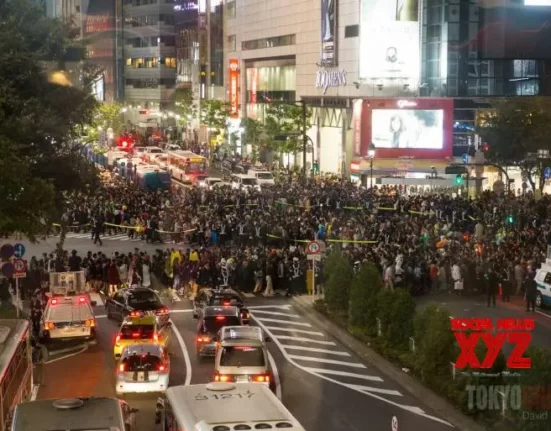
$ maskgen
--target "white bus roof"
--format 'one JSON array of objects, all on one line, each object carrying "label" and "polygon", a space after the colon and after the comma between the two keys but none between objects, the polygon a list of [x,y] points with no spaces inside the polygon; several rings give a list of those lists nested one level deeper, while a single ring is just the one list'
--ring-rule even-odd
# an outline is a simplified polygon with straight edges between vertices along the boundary
[{"label": "white bus roof", "polygon": [[238,384],[226,383],[211,383],[186,386],[175,386],[167,389],[166,396],[172,407],[172,411],[178,422],[185,429],[192,429],[198,431],[211,431],[214,426],[227,426],[234,430],[237,425],[250,425],[252,429],[263,429],[255,426],[269,423],[273,429],[284,428],[293,431],[305,431],[291,414],[266,385],[252,383],[242,383]]}]

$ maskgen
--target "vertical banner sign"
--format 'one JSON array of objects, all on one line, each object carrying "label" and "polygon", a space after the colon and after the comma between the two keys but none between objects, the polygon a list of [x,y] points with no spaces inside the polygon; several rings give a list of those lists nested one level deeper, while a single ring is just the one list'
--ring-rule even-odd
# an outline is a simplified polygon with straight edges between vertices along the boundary
[{"label": "vertical banner sign", "polygon": [[321,0],[321,45],[320,66],[329,67],[333,67],[337,66],[337,30],[338,32],[337,21],[338,12],[337,3],[338,0]]},{"label": "vertical banner sign", "polygon": [[250,98],[249,103],[254,104],[258,103],[257,102],[257,93],[258,73],[258,69],[256,68],[251,68],[250,71],[250,85],[251,83],[250,92]]},{"label": "vertical banner sign", "polygon": [[230,118],[239,118],[239,59],[229,59],[229,90],[230,112]]},{"label": "vertical banner sign", "polygon": [[362,130],[362,116],[363,100],[356,100],[354,103],[353,111],[353,115],[354,147],[354,156],[361,156],[361,150],[362,138],[361,134]]}]

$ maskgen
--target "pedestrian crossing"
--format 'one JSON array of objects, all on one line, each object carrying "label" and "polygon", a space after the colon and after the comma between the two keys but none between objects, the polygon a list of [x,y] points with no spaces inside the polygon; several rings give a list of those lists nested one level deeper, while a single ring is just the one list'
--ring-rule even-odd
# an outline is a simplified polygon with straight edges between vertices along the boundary
[{"label": "pedestrian crossing", "polygon": [[[104,235],[100,237],[102,241],[113,241],[134,242],[143,242],[142,238],[130,238],[125,232],[124,234]],[[66,238],[81,239],[87,239],[92,241],[92,237],[91,233],[76,233],[70,232],[66,234]]]},{"label": "pedestrian crossing", "polygon": [[401,400],[404,396],[393,383],[385,381],[377,370],[360,362],[349,352],[340,346],[327,335],[316,328],[307,320],[295,312],[291,305],[272,305],[274,306],[250,307],[251,315],[257,325],[261,327],[277,346],[286,360],[303,371],[323,379],[401,407],[413,412],[424,414],[423,410],[415,406],[403,405]]}]

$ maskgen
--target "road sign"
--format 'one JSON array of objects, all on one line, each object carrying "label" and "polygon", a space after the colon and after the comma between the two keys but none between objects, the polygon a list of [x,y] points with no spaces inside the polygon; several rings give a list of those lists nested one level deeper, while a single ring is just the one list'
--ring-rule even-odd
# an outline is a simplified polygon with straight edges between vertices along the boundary
[{"label": "road sign", "polygon": [[25,255],[26,249],[24,245],[20,243],[16,243],[14,246],[14,256],[17,258],[21,258]]},{"label": "road sign", "polygon": [[25,273],[27,272],[23,272],[19,273],[15,273],[13,274],[13,278],[17,279],[21,278],[25,278],[27,274]]},{"label": "road sign", "polygon": [[469,158],[468,154],[467,153],[463,153],[462,156],[462,160],[463,164],[468,164]]},{"label": "road sign", "polygon": [[391,430],[394,431],[398,431],[398,420],[396,416],[393,416],[391,422]]},{"label": "road sign", "polygon": [[544,171],[544,176],[546,180],[547,180],[551,179],[551,167],[546,167]]},{"label": "road sign", "polygon": [[26,272],[26,262],[22,259],[15,259],[13,263],[13,268],[14,266],[15,273],[22,273]]},{"label": "road sign", "polygon": [[321,252],[321,248],[320,245],[317,241],[313,241],[307,244],[307,254],[313,254],[313,255],[322,253]]},{"label": "road sign", "polygon": [[317,261],[321,261],[321,254],[307,254],[307,260]]},{"label": "road sign", "polygon": [[8,259],[14,255],[14,247],[10,244],[4,244],[0,249],[0,256],[4,259]]},{"label": "road sign", "polygon": [[1,269],[3,275],[7,278],[11,278],[13,275],[15,271],[13,264],[8,262],[9,263],[4,263]]}]

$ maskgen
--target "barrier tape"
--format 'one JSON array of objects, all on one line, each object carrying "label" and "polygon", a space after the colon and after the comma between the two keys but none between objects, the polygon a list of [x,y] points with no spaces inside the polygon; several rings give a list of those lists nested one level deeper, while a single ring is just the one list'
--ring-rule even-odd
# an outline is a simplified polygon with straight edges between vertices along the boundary
[{"label": "barrier tape", "polygon": [[[342,243],[347,243],[368,244],[377,244],[377,241],[371,240],[357,240],[335,239],[329,239],[324,241],[327,241],[325,242]],[[313,241],[311,240],[296,240],[288,239],[286,240],[295,242],[304,243],[309,243]],[[275,239],[285,240],[285,238],[269,234],[267,234],[267,237]]]},{"label": "barrier tape", "polygon": [[[123,229],[131,229],[135,230],[139,232],[143,228],[145,233],[147,228],[144,226],[137,226],[119,225],[107,222],[103,224],[106,226],[115,227]],[[167,231],[156,229],[156,232],[160,233],[169,234],[183,234],[195,232],[198,229],[190,229],[183,231],[177,232]],[[66,226],[66,228],[79,228],[89,226],[92,224],[88,223],[87,224]],[[52,223],[52,225],[57,227],[61,227],[61,224],[57,223]]]}]

